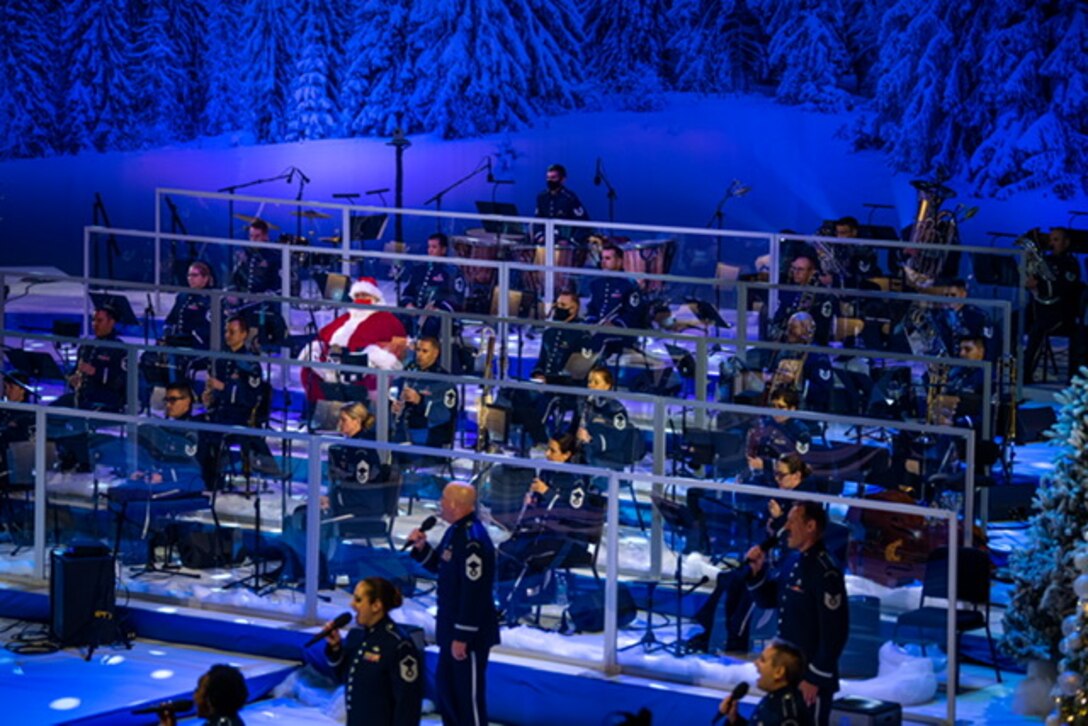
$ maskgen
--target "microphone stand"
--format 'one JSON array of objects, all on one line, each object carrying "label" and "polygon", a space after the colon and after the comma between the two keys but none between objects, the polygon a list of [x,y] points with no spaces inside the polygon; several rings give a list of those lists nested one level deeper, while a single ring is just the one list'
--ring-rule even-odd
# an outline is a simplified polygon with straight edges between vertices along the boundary
[{"label": "microphone stand", "polygon": [[[399,209],[403,207],[403,183],[404,179],[403,158],[404,151],[411,146],[411,142],[405,137],[401,122],[402,114],[397,113],[397,124],[393,138],[386,144],[395,147],[395,206]],[[403,243],[404,239],[402,215],[397,214],[394,221],[395,225],[395,241]],[[398,306],[399,304],[399,285],[398,287]]]},{"label": "microphone stand", "polygon": [[[290,170],[286,172],[273,177],[256,179],[256,180],[228,186],[216,190],[217,193],[222,193],[235,194],[237,190],[280,180],[288,180],[292,175]],[[234,239],[234,199],[228,200],[228,239]]]},{"label": "microphone stand", "polygon": [[[432,203],[436,203],[436,210],[441,211],[443,197],[451,191],[475,177],[487,170],[488,166],[484,163],[481,163],[472,171],[454,182],[434,195],[423,203],[426,206]],[[441,221],[439,218],[438,224],[440,227]]]},{"label": "microphone stand", "polygon": [[[100,193],[95,191],[95,199],[92,212],[94,226],[100,226],[100,217],[102,226],[111,227],[107,211]],[[115,256],[120,256],[119,248],[115,235],[111,232],[107,240],[107,275],[111,280],[113,277]],[[94,253],[94,268],[96,276],[100,276],[100,269],[98,251],[98,247],[96,243]]]},{"label": "microphone stand", "polygon": [[600,179],[605,185],[607,190],[608,214],[609,223],[614,223],[614,214],[615,202],[617,198],[617,194],[615,189],[608,178],[604,170],[603,165],[598,166],[598,175]]},{"label": "microphone stand", "polygon": [[[168,207],[170,214],[170,224],[172,233],[188,234],[186,227],[179,213],[177,206],[169,195],[164,195],[164,200]],[[174,285],[185,285],[187,281],[184,275],[179,275],[176,268],[177,262],[177,241],[171,240],[170,245],[170,279]],[[189,259],[186,263],[186,267],[193,261],[197,259],[195,243],[188,241]]]}]

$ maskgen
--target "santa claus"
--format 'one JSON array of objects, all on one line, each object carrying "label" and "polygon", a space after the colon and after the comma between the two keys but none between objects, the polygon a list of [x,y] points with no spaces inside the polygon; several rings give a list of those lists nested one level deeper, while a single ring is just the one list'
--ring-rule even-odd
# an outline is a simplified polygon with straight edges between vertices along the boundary
[{"label": "santa claus", "polygon": [[[319,330],[316,339],[300,352],[299,360],[306,362],[328,362],[339,357],[343,352],[367,354],[367,367],[385,370],[398,370],[402,368],[401,359],[407,344],[406,331],[399,319],[392,313],[375,308],[385,305],[385,299],[374,278],[362,277],[353,283],[350,292],[353,302],[359,307],[339,316]],[[338,371],[331,368],[302,368],[301,379],[309,401],[321,400],[325,397],[321,389],[321,381],[332,383],[339,382]],[[373,381],[368,381],[368,387],[373,388]]]}]

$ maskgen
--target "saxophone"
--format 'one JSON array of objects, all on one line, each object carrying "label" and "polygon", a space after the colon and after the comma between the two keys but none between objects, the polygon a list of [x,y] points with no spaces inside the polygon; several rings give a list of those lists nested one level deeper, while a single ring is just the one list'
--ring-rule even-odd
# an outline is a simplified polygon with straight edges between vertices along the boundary
[{"label": "saxophone", "polygon": [[[1014,245],[1021,248],[1025,253],[1025,276],[1032,277],[1051,283],[1055,282],[1056,277],[1052,268],[1047,263],[1034,239],[1027,235],[1024,235],[1015,240]],[[1058,301],[1057,297],[1043,297],[1038,287],[1030,292],[1038,303],[1045,305],[1052,305]]]}]

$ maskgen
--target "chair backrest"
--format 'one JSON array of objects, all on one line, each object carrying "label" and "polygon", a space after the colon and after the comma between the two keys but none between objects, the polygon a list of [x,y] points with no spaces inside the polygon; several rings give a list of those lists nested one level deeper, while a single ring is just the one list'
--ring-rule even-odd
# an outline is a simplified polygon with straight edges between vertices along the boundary
[{"label": "chair backrest", "polygon": [[[975,606],[989,607],[991,571],[992,566],[988,553],[977,548],[959,547],[958,554],[957,599]],[[926,564],[922,593],[922,605],[929,598],[948,598],[948,547],[938,547],[931,552]]]}]

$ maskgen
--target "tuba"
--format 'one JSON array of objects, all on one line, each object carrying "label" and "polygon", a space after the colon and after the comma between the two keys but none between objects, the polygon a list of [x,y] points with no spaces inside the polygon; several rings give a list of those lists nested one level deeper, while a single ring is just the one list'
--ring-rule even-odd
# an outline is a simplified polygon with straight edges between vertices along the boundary
[{"label": "tuba", "polygon": [[[1024,235],[1014,240],[1014,245],[1021,248],[1025,253],[1025,277],[1035,277],[1039,280],[1053,283],[1056,279],[1054,272],[1043,256],[1035,240],[1029,235]],[[1056,303],[1059,299],[1055,296],[1048,297],[1043,295],[1040,290],[1037,288],[1031,291],[1032,295],[1040,304],[1049,305]],[[1052,285],[1047,287],[1052,290]]]},{"label": "tuba", "polygon": [[[914,244],[940,245],[950,247],[958,242],[957,215],[941,208],[944,201],[956,195],[954,191],[937,181],[914,180],[910,183],[918,192],[918,206],[913,224],[910,242]],[[903,270],[906,281],[913,288],[923,290],[933,285],[940,276],[947,260],[950,249],[927,249],[907,249],[908,258]]]}]

